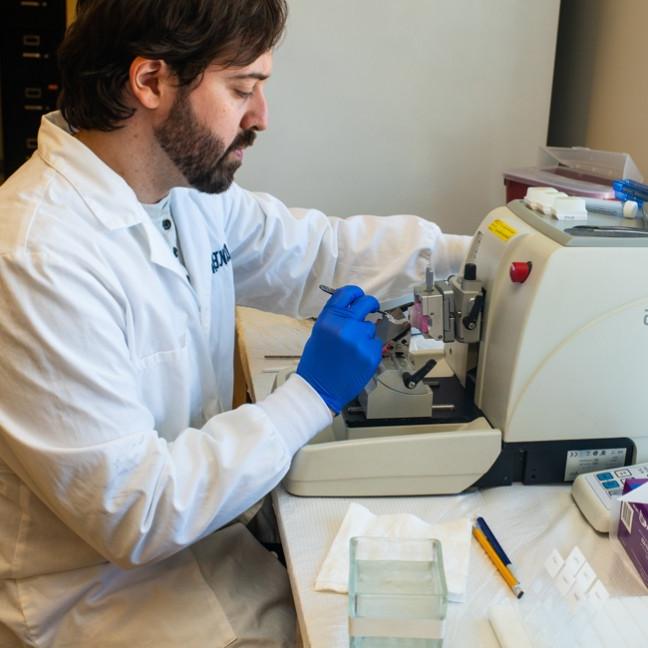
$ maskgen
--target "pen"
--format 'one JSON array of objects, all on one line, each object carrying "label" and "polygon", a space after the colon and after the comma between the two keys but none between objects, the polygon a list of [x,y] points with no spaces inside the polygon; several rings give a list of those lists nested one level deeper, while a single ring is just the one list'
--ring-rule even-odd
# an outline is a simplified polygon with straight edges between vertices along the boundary
[{"label": "pen", "polygon": [[[404,318],[398,319],[389,313],[383,310],[378,309],[376,312],[380,314],[390,322],[397,325],[402,325],[408,323],[408,319]],[[320,283],[319,288],[326,293],[332,295],[336,289]]]},{"label": "pen", "polygon": [[522,597],[524,593],[519,583],[515,577],[501,560],[486,538],[486,537],[478,526],[473,526],[472,531],[473,535],[484,550],[494,565],[514,594],[518,599]]},{"label": "pen", "polygon": [[516,576],[513,564],[489,527],[483,517],[476,517],[476,523],[477,525],[485,535],[488,541],[499,557],[515,577]]},{"label": "pen", "polygon": [[612,186],[615,192],[616,198],[620,200],[633,200],[639,203],[639,207],[643,206],[643,202],[648,200],[648,185],[628,179],[620,179],[612,182]]}]

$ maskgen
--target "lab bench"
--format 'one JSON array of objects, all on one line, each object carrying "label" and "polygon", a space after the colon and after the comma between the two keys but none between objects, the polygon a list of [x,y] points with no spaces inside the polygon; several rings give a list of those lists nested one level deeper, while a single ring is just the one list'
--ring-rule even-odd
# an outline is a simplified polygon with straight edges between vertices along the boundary
[{"label": "lab bench", "polygon": [[[348,645],[347,620],[347,595],[314,590],[315,579],[351,502],[359,502],[375,514],[411,513],[432,524],[464,516],[481,515],[487,519],[513,561],[525,591],[524,605],[542,607],[542,601],[534,598],[534,586],[542,576],[542,565],[554,548],[565,558],[575,546],[579,547],[603,583],[619,582],[619,562],[607,536],[595,532],[583,517],[571,498],[570,485],[528,486],[517,484],[485,489],[451,496],[344,498],[313,498],[292,496],[281,485],[274,490],[272,497],[286,559],[303,645],[315,648],[330,648]],[[259,400],[270,393],[277,369],[295,365],[311,328],[311,323],[239,307],[237,317],[237,328],[240,356],[246,385],[252,399]],[[469,571],[464,602],[448,604],[445,646],[449,648],[472,646],[487,648],[500,646],[488,622],[488,609],[493,604],[513,599],[513,595],[479,546],[472,542]],[[635,596],[647,593],[633,580],[626,594]]]}]

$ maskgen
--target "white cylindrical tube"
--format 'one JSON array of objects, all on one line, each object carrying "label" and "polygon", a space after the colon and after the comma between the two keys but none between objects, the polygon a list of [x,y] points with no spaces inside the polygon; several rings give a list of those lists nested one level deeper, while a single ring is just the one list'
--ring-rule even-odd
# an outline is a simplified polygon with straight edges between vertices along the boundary
[{"label": "white cylindrical tube", "polygon": [[604,213],[626,218],[636,218],[638,211],[638,204],[634,201],[624,201],[599,199],[589,198],[585,198],[586,207],[588,211]]}]

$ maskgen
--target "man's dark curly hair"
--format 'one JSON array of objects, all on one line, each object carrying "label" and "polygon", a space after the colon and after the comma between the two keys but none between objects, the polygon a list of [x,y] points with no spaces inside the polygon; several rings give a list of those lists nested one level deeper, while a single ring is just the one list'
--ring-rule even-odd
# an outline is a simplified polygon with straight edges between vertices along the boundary
[{"label": "man's dark curly hair", "polygon": [[287,14],[286,0],[78,0],[77,18],[69,28],[58,53],[61,82],[59,105],[67,122],[76,129],[114,130],[135,112],[125,101],[124,92],[131,62],[136,57],[165,60],[177,77],[180,85],[189,85],[200,76],[209,65],[215,62],[228,66],[245,66],[276,45],[284,30]]}]

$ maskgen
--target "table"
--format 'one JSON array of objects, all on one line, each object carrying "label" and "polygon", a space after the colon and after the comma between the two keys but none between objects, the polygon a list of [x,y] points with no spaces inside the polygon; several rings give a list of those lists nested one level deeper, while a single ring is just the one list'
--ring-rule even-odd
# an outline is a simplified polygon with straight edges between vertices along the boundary
[{"label": "table", "polygon": [[[462,516],[482,515],[496,532],[515,565],[523,586],[527,591],[525,605],[536,605],[529,590],[540,575],[542,564],[555,547],[565,558],[575,545],[579,546],[603,583],[614,593],[638,596],[647,593],[612,548],[608,536],[595,532],[584,519],[571,498],[569,486],[527,486],[515,484],[452,496],[389,498],[304,498],[292,496],[279,486],[272,494],[285,553],[304,645],[314,648],[328,648],[347,645],[347,597],[340,594],[314,591],[313,586],[318,572],[351,501],[359,502],[375,514],[396,513],[411,513],[430,523],[438,522]],[[492,603],[513,600],[513,596],[480,547],[474,542],[471,547],[470,566],[465,602],[448,604],[447,628],[444,646],[462,648],[466,646],[489,648],[499,646],[488,621],[488,608]]]},{"label": "table", "polygon": [[236,327],[240,365],[250,399],[252,403],[266,396],[271,392],[276,373],[283,368],[296,366],[305,343],[309,336],[313,324],[313,320],[301,320],[244,307],[236,307]]},{"label": "table", "polygon": [[[565,557],[577,544],[611,594],[639,596],[647,593],[638,578],[622,559],[608,536],[595,532],[582,516],[571,497],[569,485],[534,486],[515,484],[451,496],[372,498],[305,498],[292,496],[281,486],[274,490],[272,496],[287,563],[303,644],[315,648],[331,648],[347,645],[347,595],[314,591],[315,578],[351,501],[359,502],[376,514],[407,512],[433,523],[464,516],[481,515],[488,521],[514,563],[522,584],[527,590],[524,605],[537,605],[532,596],[533,585],[541,576],[543,562],[554,548]],[[267,358],[268,355],[298,355],[308,335],[311,324],[240,308],[238,319],[238,329],[254,396],[258,400],[270,392],[275,369],[295,364],[295,358]],[[512,599],[513,595],[479,546],[474,542],[471,547],[470,568],[465,602],[449,604],[445,648],[474,647],[495,648],[499,645],[488,621],[488,609],[491,604]]]}]

